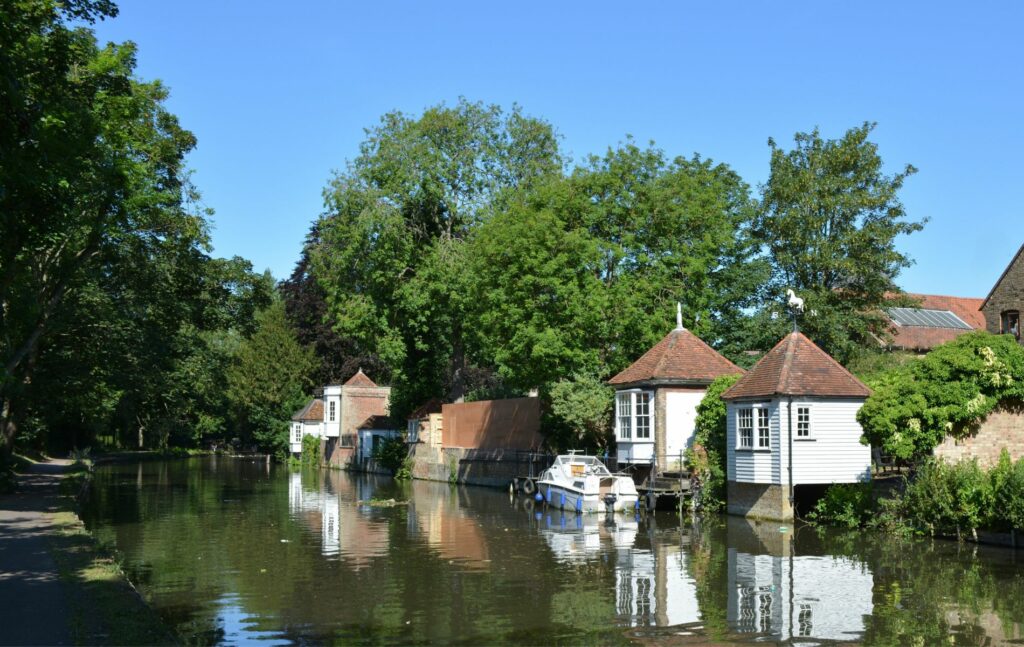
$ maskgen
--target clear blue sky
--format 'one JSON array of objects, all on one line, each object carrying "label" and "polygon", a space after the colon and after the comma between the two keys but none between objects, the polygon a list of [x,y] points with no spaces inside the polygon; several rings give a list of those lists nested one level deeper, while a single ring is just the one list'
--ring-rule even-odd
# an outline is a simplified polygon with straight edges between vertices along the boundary
[{"label": "clear blue sky", "polygon": [[879,122],[873,137],[891,173],[909,162],[919,168],[901,195],[911,218],[931,218],[924,231],[898,242],[917,262],[899,280],[906,291],[984,297],[1024,239],[1024,212],[1020,199],[1024,162],[1024,3],[767,2],[525,3],[184,1],[120,0],[121,16],[95,27],[101,41],[136,41],[141,78],[163,80],[171,89],[170,109],[198,136],[199,146],[190,159],[195,181],[215,213],[213,239],[217,256],[242,255],[280,279],[290,274],[310,224],[322,210],[321,192],[332,172],[356,155],[365,128],[394,108],[416,114],[429,105],[465,98],[508,106],[518,102],[528,114],[549,120],[563,136],[563,148],[577,159],[603,151],[630,133],[642,143],[652,139],[671,155],[699,154],[731,165],[754,187],[767,179],[768,136],[789,147],[793,133],[818,127],[831,138],[866,120]]}]

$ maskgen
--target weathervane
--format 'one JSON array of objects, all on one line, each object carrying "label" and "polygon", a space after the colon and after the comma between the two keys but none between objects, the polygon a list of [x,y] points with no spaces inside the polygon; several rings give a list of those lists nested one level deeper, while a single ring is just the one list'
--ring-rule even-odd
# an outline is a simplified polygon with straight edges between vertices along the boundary
[{"label": "weathervane", "polygon": [[798,329],[797,316],[803,314],[805,306],[803,298],[797,296],[792,289],[787,289],[788,303],[792,317],[793,323],[793,330],[795,333]]}]

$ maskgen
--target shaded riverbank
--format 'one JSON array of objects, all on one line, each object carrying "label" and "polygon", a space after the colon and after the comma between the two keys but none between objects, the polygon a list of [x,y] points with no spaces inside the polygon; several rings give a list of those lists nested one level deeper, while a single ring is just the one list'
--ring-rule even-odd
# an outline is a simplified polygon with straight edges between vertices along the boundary
[{"label": "shaded riverbank", "polygon": [[111,552],[100,547],[74,513],[74,493],[81,475],[68,475],[71,461],[52,460],[33,464],[19,478],[17,493],[0,496],[0,625],[3,629],[0,644],[22,645],[115,644],[172,644],[176,642],[169,630],[125,578]]}]

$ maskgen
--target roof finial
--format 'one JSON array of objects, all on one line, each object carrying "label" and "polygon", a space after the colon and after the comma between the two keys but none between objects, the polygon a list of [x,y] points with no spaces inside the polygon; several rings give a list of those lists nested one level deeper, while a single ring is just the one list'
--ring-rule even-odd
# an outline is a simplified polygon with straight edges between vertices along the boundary
[{"label": "roof finial", "polygon": [[682,314],[681,303],[677,301],[677,317],[676,315],[677,323],[676,330],[685,330],[682,321]]}]

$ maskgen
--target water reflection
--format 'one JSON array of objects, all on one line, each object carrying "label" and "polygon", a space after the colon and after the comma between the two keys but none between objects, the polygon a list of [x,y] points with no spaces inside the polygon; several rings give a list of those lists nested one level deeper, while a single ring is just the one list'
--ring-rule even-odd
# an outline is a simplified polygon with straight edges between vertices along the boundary
[{"label": "water reflection", "polygon": [[790,527],[769,523],[756,524],[746,520],[733,518],[728,520],[728,621],[735,631],[742,634],[761,634],[776,640],[809,639],[833,641],[858,639],[865,629],[864,619],[872,614],[873,575],[867,563],[841,556],[800,555]]},{"label": "water reflection", "polygon": [[[424,482],[399,485],[389,479],[320,471],[293,472],[277,467],[218,459],[100,467],[86,515],[90,527],[122,553],[126,570],[143,594],[188,643],[464,643],[481,644],[746,642],[763,641],[796,644],[1011,644],[1024,638],[1024,560],[1012,551],[856,534],[826,534],[730,518],[693,526],[670,514],[647,517],[561,514],[491,490]],[[399,504],[389,507],[366,506],[366,500],[394,498]]]}]

